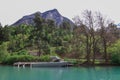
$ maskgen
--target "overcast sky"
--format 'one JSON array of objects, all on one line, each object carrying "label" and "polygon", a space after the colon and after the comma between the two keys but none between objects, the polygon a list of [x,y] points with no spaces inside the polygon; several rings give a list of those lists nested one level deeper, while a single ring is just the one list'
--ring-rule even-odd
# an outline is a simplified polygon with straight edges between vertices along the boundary
[{"label": "overcast sky", "polygon": [[62,15],[68,17],[70,19],[71,19],[75,16],[81,14],[82,11],[87,9],[90,10],[95,11],[99,11],[105,15],[106,15],[110,18],[116,22],[114,23],[119,23],[120,21],[120,0],[0,0],[0,21],[2,24],[3,25],[7,24],[9,25],[13,23],[25,15],[28,15],[33,13],[37,11],[43,12],[49,10],[56,8]]}]

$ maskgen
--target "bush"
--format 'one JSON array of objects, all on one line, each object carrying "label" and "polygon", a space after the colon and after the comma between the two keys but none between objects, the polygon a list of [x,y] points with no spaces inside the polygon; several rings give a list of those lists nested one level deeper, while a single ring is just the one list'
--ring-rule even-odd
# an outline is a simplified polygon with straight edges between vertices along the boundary
[{"label": "bush", "polygon": [[69,59],[65,58],[64,60],[72,64],[78,64],[80,63],[76,60],[78,59]]},{"label": "bush", "polygon": [[36,57],[29,55],[15,55],[11,56],[8,56],[4,59],[3,59],[2,63],[5,64],[12,64],[16,62],[25,62],[36,61]]},{"label": "bush", "polygon": [[0,60],[4,59],[7,55],[9,55],[7,50],[8,46],[7,48],[7,43],[2,43],[0,46]]},{"label": "bush", "polygon": [[8,56],[4,59],[2,61],[3,64],[6,64],[11,65],[15,63],[16,62],[34,62],[38,61],[43,62],[49,62],[50,60],[50,56],[48,55],[41,55],[40,57],[36,56],[28,55],[11,55],[13,56]]},{"label": "bush", "polygon": [[112,63],[116,63],[120,64],[120,54],[112,54],[111,58],[112,62]]},{"label": "bush", "polygon": [[44,54],[50,54],[51,52],[50,46],[48,45],[44,45],[43,50]]},{"label": "bush", "polygon": [[18,52],[17,51],[17,55],[28,55],[28,52],[26,50],[22,50]]},{"label": "bush", "polygon": [[58,55],[61,55],[67,53],[67,48],[66,48],[62,46],[63,47],[57,47],[55,51]]},{"label": "bush", "polygon": [[117,41],[117,42],[113,44],[108,48],[108,52],[111,53],[111,57],[112,63],[116,63],[120,64],[120,40]]},{"label": "bush", "polygon": [[45,62],[49,62],[50,60],[50,55],[42,55],[39,57],[39,61]]}]

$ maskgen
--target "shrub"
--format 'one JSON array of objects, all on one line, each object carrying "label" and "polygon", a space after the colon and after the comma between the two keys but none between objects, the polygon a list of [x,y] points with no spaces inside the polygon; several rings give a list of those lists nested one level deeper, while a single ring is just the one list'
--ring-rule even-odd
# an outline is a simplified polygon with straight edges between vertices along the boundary
[{"label": "shrub", "polygon": [[112,62],[112,63],[116,63],[120,64],[120,54],[112,54],[111,58]]},{"label": "shrub", "polygon": [[46,54],[50,54],[51,52],[50,46],[48,45],[44,45],[43,50],[45,55]]},{"label": "shrub", "polygon": [[57,47],[55,51],[58,55],[61,55],[67,53],[67,48],[66,48],[62,46],[63,47]]},{"label": "shrub", "polygon": [[42,55],[39,57],[39,61],[45,62],[49,62],[50,60],[50,55]]},{"label": "shrub", "polygon": [[120,64],[120,40],[117,41],[117,42],[113,44],[108,48],[108,52],[111,53],[111,59],[113,63],[117,63]]},{"label": "shrub", "polygon": [[22,50],[18,52],[17,51],[17,55],[28,55],[28,54],[27,50]]},{"label": "shrub", "polygon": [[36,57],[29,55],[15,55],[11,56],[8,56],[4,59],[3,59],[2,63],[5,64],[12,64],[16,62],[25,62],[36,61]]},{"label": "shrub", "polygon": [[29,55],[11,55],[13,56],[8,56],[4,59],[2,61],[3,64],[6,64],[11,65],[16,62],[35,62],[33,61],[37,62],[35,61],[45,62],[49,62],[50,60],[50,56],[48,55],[41,55],[40,57]]},{"label": "shrub", "polygon": [[7,43],[2,43],[0,46],[0,60],[4,59],[7,55],[9,55],[7,50],[8,46],[7,48]]}]

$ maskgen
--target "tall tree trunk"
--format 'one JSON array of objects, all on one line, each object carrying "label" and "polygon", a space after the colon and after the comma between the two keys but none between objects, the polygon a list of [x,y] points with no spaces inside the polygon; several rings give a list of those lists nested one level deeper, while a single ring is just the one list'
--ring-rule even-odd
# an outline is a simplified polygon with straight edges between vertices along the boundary
[{"label": "tall tree trunk", "polygon": [[96,49],[94,44],[93,47],[93,65],[95,62],[95,58],[96,50],[94,49]]},{"label": "tall tree trunk", "polygon": [[38,51],[37,55],[40,56],[42,54],[41,49],[41,42],[39,38],[37,42]]},{"label": "tall tree trunk", "polygon": [[86,55],[87,61],[88,65],[90,62],[90,48],[88,36],[87,35],[86,45],[87,57]]},{"label": "tall tree trunk", "polygon": [[105,58],[105,62],[108,63],[108,59],[107,50],[107,43],[105,39],[103,40],[104,50]]}]

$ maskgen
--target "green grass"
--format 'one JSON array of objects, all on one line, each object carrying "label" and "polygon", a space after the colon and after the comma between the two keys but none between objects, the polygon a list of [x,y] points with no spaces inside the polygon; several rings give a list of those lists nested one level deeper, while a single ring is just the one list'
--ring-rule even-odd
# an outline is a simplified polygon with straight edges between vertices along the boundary
[{"label": "green grass", "polygon": [[[85,62],[87,60],[85,59],[73,59],[65,58],[64,60],[74,64],[81,64]],[[105,60],[103,59],[95,59],[95,64],[98,64],[105,63]],[[90,59],[91,62],[94,60]],[[111,62],[110,60],[109,62]]]}]

